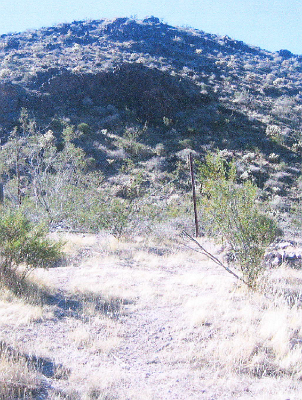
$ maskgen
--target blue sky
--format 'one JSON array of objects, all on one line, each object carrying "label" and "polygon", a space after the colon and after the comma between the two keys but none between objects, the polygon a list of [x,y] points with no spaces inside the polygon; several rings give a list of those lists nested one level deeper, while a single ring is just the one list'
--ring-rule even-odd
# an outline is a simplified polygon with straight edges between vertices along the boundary
[{"label": "blue sky", "polygon": [[70,22],[74,20],[110,18],[129,16],[136,16],[140,18],[153,15],[172,25],[183,26],[190,26],[212,34],[227,35],[234,39],[272,51],[287,49],[297,54],[302,54],[302,0],[172,0],[61,0],[0,0],[0,34],[11,32],[17,32],[29,29],[49,26],[63,22]]}]

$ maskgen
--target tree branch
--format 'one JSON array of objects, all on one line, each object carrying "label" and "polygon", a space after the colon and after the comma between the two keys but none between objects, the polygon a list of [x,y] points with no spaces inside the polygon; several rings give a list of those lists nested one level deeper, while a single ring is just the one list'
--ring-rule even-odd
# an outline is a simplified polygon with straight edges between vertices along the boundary
[{"label": "tree branch", "polygon": [[217,258],[205,249],[201,244],[185,231],[184,232],[183,230],[182,235],[188,238],[192,241],[197,245],[199,249],[195,249],[188,246],[191,249],[197,252],[199,252],[205,255],[214,262],[218,265],[225,269],[226,271],[232,275],[237,279],[241,281],[249,287],[253,287],[252,286],[248,284],[245,280],[232,271],[227,267]]}]

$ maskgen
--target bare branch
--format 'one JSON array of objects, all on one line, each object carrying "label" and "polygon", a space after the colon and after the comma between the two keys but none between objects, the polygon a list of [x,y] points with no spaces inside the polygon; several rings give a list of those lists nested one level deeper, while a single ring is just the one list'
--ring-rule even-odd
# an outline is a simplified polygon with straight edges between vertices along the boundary
[{"label": "bare branch", "polygon": [[188,238],[192,241],[197,245],[199,249],[195,249],[191,247],[187,246],[188,247],[193,250],[197,252],[199,252],[205,255],[214,262],[218,265],[222,267],[229,273],[235,277],[237,279],[241,281],[249,287],[252,287],[246,281],[231,270],[227,267],[217,258],[212,254],[205,249],[200,243],[185,231],[184,232],[183,230],[182,235]]}]

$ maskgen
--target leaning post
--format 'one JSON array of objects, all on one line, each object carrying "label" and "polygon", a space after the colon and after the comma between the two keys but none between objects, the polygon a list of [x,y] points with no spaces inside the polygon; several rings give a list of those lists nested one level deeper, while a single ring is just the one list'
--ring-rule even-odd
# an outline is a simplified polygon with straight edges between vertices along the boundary
[{"label": "leaning post", "polygon": [[0,182],[0,204],[3,204],[4,200],[4,188],[3,183]]},{"label": "leaning post", "polygon": [[192,191],[192,195],[194,211],[195,221],[195,234],[197,238],[199,235],[199,228],[197,212],[196,195],[195,186],[195,182],[193,164],[193,160],[192,153],[190,153],[189,156],[190,173],[191,177]]}]

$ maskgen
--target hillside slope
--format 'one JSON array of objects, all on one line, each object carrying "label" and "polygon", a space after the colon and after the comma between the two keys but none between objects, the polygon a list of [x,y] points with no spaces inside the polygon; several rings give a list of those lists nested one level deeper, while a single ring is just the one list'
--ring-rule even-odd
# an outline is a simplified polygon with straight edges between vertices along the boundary
[{"label": "hillside slope", "polygon": [[[238,176],[243,179],[252,178],[265,192],[263,196],[275,202],[281,211],[289,210],[291,201],[297,204],[301,190],[298,178],[301,174],[302,72],[302,56],[295,55],[286,50],[272,53],[226,37],[221,37],[190,28],[176,28],[163,23],[154,16],[143,20],[120,18],[114,20],[82,21],[0,36],[0,125],[3,144],[15,125],[20,126],[19,118],[21,110],[26,108],[30,117],[35,119],[37,128],[41,134],[51,129],[60,147],[63,129],[68,125],[75,126],[74,144],[84,150],[94,168],[102,171],[108,179],[119,175],[126,159],[131,159],[139,170],[147,172],[146,180],[151,184],[154,177],[176,170],[187,151],[194,151],[197,157],[202,157],[206,151],[218,148],[225,151],[225,158],[235,157],[238,161]],[[134,149],[129,144],[129,140],[140,145]]]},{"label": "hillside slope", "polygon": [[[1,107],[10,106],[10,113],[19,111],[20,106],[43,110],[46,115],[52,114],[54,110],[64,112],[69,108],[85,106],[95,107],[112,103],[120,108],[128,107],[137,111],[138,106],[131,96],[127,96],[125,89],[134,97],[139,92],[144,92],[159,88],[153,95],[160,103],[162,90],[171,85],[172,93],[166,93],[165,103],[171,96],[180,101],[179,97],[188,102],[196,101],[196,91],[207,97],[214,98],[218,104],[240,112],[247,117],[268,126],[272,122],[289,127],[293,132],[287,132],[287,136],[294,136],[301,123],[299,108],[301,104],[302,76],[301,57],[284,50],[277,53],[271,53],[225,37],[220,37],[192,29],[175,28],[162,23],[157,19],[152,17],[141,21],[124,18],[114,20],[88,21],[77,22],[16,34],[2,35],[0,42],[1,82]],[[176,108],[165,107],[158,111],[160,117],[175,114]],[[181,87],[186,86],[189,93],[179,90],[174,93],[178,82],[182,82]],[[149,120],[157,116],[147,115],[138,111],[143,120]],[[139,64],[140,68],[135,83],[133,79]],[[5,104],[5,95],[8,100],[11,95],[11,104]],[[122,88],[117,88],[120,82],[124,82]],[[182,109],[184,104],[180,102],[178,108]],[[64,81],[64,88],[60,85]],[[154,78],[153,88],[151,82]]]}]

